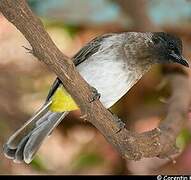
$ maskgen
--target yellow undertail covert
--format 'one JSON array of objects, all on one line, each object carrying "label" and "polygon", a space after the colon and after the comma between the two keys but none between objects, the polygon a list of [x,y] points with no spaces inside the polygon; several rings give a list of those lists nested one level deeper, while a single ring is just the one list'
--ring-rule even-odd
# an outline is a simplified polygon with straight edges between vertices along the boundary
[{"label": "yellow undertail covert", "polygon": [[52,103],[50,107],[50,110],[53,112],[58,112],[71,111],[79,109],[79,108],[75,102],[72,98],[70,94],[63,88],[65,87],[59,87],[56,91],[52,97]]}]

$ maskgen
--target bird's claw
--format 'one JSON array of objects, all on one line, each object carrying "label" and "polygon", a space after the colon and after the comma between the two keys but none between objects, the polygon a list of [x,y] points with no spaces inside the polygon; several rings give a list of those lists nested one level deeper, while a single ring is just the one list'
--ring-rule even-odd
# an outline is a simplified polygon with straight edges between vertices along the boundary
[{"label": "bird's claw", "polygon": [[89,99],[90,104],[91,103],[95,101],[95,100],[99,100],[101,96],[100,92],[99,94],[96,88],[92,87],[91,86],[92,90],[92,95]]},{"label": "bird's claw", "polygon": [[114,119],[117,124],[117,125],[119,129],[114,133],[116,134],[120,132],[121,130],[125,128],[125,123],[115,114],[113,114]]}]

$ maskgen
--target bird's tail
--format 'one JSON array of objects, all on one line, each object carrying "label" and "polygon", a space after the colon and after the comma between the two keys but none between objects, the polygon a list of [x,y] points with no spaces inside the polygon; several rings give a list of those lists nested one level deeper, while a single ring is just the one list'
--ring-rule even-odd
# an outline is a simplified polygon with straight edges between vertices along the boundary
[{"label": "bird's tail", "polygon": [[60,113],[56,112],[52,112],[49,110],[49,106],[50,106],[52,102],[48,100],[41,108],[19,129],[10,137],[4,146],[4,152],[5,156],[9,158],[14,160],[14,162],[20,162],[25,161],[23,162],[29,163],[31,162],[35,154],[38,150],[43,141],[52,131],[62,120],[68,113],[69,112],[64,112]]}]

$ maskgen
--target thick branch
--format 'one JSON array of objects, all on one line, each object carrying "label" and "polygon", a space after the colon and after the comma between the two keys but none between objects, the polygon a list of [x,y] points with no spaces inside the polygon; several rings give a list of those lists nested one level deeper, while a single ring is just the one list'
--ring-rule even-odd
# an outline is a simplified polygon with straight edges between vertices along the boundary
[{"label": "thick branch", "polygon": [[[47,65],[60,79],[63,83],[65,87],[80,107],[83,114],[85,114],[88,121],[92,123],[119,152],[128,159],[134,160],[138,160],[144,157],[153,157],[158,156],[163,157],[163,155],[168,156],[171,152],[171,148],[174,144],[174,139],[181,129],[181,126],[174,127],[172,121],[176,121],[176,124],[182,124],[182,120],[185,119],[191,98],[190,89],[190,85],[187,84],[187,77],[177,76],[179,84],[182,83],[181,86],[185,86],[185,96],[188,96],[184,100],[178,96],[179,92],[179,88],[176,88],[172,96],[171,102],[169,105],[169,114],[160,126],[161,130],[155,129],[151,131],[140,134],[133,133],[124,128],[123,123],[115,117],[108,111],[107,111],[99,101],[94,101],[93,103],[89,103],[89,99],[92,95],[91,89],[89,86],[79,74],[71,60],[63,54],[55,45],[47,33],[44,29],[42,24],[38,18],[31,11],[24,0],[0,0],[0,10],[7,19],[16,26],[29,42],[32,47],[33,53],[36,57]],[[179,101],[179,104],[174,106],[174,101]],[[174,86],[174,79],[171,81]]]},{"label": "thick branch", "polygon": [[178,134],[184,125],[185,120],[189,118],[187,117],[188,113],[191,99],[191,80],[187,75],[177,74],[170,74],[172,75],[168,75],[171,85],[171,87],[173,90],[171,98],[169,99],[168,112],[166,117],[164,121],[161,122],[160,127],[162,133],[161,134],[161,142],[160,140],[161,146],[161,152],[159,156],[161,157],[165,157],[166,155],[165,149],[166,149],[170,150],[168,154],[173,154],[173,151],[176,150],[175,145],[176,138]]}]

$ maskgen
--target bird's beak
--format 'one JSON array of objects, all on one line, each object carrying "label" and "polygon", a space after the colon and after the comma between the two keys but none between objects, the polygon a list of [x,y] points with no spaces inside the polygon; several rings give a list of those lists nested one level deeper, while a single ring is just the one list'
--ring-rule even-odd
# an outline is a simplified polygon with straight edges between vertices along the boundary
[{"label": "bird's beak", "polygon": [[182,56],[181,55],[177,55],[175,52],[171,52],[170,55],[172,57],[172,61],[183,65],[187,67],[189,67],[190,66],[187,60]]}]

